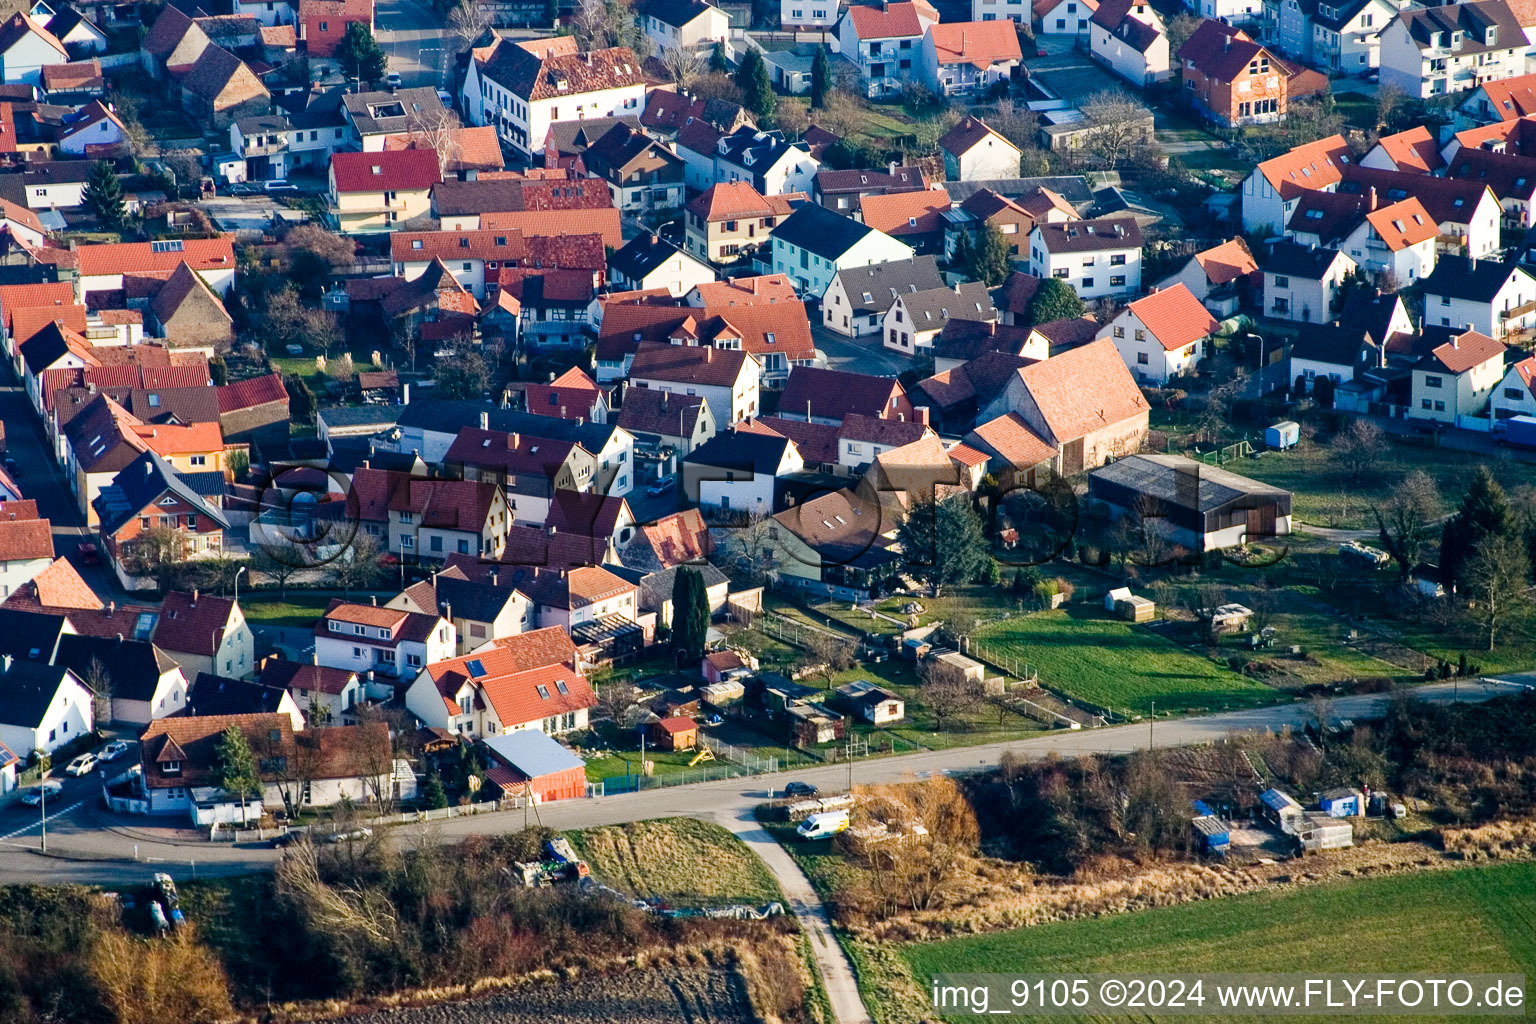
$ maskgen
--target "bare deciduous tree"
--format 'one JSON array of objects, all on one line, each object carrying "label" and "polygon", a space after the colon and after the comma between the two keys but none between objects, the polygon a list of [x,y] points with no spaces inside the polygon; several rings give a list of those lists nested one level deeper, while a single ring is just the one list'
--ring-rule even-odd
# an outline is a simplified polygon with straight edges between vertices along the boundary
[{"label": "bare deciduous tree", "polygon": [[1351,484],[1357,484],[1372,471],[1386,451],[1386,438],[1381,428],[1371,420],[1355,419],[1339,432],[1331,446],[1333,453],[1347,473]]},{"label": "bare deciduous tree", "polygon": [[112,704],[113,682],[110,672],[99,658],[92,655],[80,680],[92,692],[93,720],[98,727],[112,720]]},{"label": "bare deciduous tree", "polygon": [[669,77],[676,85],[679,92],[688,94],[694,82],[702,73],[705,67],[705,59],[699,52],[680,45],[668,49],[661,58],[661,62]]},{"label": "bare deciduous tree", "polygon": [[921,687],[922,703],[934,717],[936,731],[943,731],[954,719],[975,710],[982,703],[983,693],[981,685],[956,674],[932,671]]},{"label": "bare deciduous tree", "polygon": [[1128,156],[1136,145],[1144,141],[1147,135],[1150,112],[1138,102],[1122,91],[1115,89],[1095,93],[1082,105],[1081,110],[1093,127],[1083,138],[1083,148],[1103,162],[1108,168],[1114,168],[1122,158]]},{"label": "bare deciduous tree", "polygon": [[475,0],[461,0],[448,15],[448,26],[454,37],[460,41],[460,50],[466,49],[474,45],[492,24],[491,15]]},{"label": "bare deciduous tree", "polygon": [[1488,637],[1488,650],[1494,650],[1498,627],[1517,610],[1529,602],[1530,559],[1522,538],[1506,534],[1491,534],[1478,543],[1462,570],[1460,583],[1474,602],[1473,614]]},{"label": "bare deciduous tree", "polygon": [[1405,581],[1419,559],[1430,528],[1443,512],[1443,505],[1437,485],[1429,475],[1420,470],[1415,470],[1402,479],[1393,489],[1385,502],[1372,508],[1379,526],[1381,544],[1390,556],[1397,562],[1401,576]]},{"label": "bare deciduous tree", "polygon": [[410,124],[410,136],[413,144],[430,149],[437,155],[440,175],[446,175],[449,167],[462,154],[458,137],[459,121],[455,115],[443,109],[413,115]]}]

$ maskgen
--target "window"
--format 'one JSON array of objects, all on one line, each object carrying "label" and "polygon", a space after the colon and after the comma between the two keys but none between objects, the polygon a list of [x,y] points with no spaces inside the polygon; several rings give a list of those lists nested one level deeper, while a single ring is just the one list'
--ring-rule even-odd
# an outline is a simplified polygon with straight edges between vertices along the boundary
[{"label": "window", "polygon": [[409,512],[402,512],[400,515],[400,522],[403,524],[409,524],[413,523],[413,513]]},{"label": "window", "polygon": [[1434,401],[1434,407],[1436,411],[1445,411],[1445,402],[1440,400]]},{"label": "window", "polygon": [[1095,280],[1092,278],[1083,278],[1082,287],[1086,289],[1090,289],[1095,287]]},{"label": "window", "polygon": [[1110,283],[1111,287],[1123,287],[1126,283],[1126,279],[1124,275],[1115,275],[1110,277]]},{"label": "window", "polygon": [[1064,268],[1053,271],[1053,277],[1057,279],[1067,279],[1069,276],[1069,270]]},{"label": "window", "polygon": [[1125,334],[1124,327],[1115,327],[1113,332],[1115,338],[1124,338]]},{"label": "window", "polygon": [[1137,363],[1140,365],[1147,365],[1149,361],[1147,353],[1143,352],[1137,354]]},{"label": "window", "polygon": [[1506,388],[1504,391],[1504,398],[1515,401],[1523,401],[1524,397],[1524,393],[1521,389],[1515,388]]},{"label": "window", "polygon": [[1126,256],[1123,254],[1111,255],[1109,261],[1111,266],[1122,266],[1126,264]]},{"label": "window", "polygon": [[180,761],[167,761],[162,763],[161,768],[163,774],[170,775],[179,775],[182,769],[182,765]]},{"label": "window", "polygon": [[1425,384],[1426,388],[1439,389],[1443,386],[1443,378],[1439,376],[1431,376],[1427,375],[1425,379]]},{"label": "window", "polygon": [[1275,278],[1275,286],[1278,288],[1289,288],[1289,277],[1277,275]]},{"label": "window", "polygon": [[1146,333],[1144,329],[1136,329],[1134,333],[1135,340],[1140,341],[1146,341]]}]

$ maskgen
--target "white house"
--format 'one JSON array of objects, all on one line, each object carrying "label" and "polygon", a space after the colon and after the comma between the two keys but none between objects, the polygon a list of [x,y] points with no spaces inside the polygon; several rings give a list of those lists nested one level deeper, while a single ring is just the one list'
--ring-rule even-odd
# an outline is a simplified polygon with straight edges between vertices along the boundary
[{"label": "white house", "polygon": [[649,0],[638,14],[647,36],[662,57],[674,49],[695,52],[711,47],[717,42],[726,43],[729,52],[730,19],[722,10],[700,0]]},{"label": "white house", "polygon": [[453,624],[439,616],[335,600],[314,627],[316,664],[353,671],[366,675],[371,672],[390,678],[410,679],[428,663],[452,656],[456,640]]},{"label": "white house", "polygon": [[13,501],[0,500],[0,601],[14,593],[48,567],[53,561],[51,522],[38,517],[32,502],[24,502],[18,508]]},{"label": "white house", "polygon": [[1500,340],[1511,332],[1524,331],[1536,325],[1536,277],[1522,264],[1489,260],[1470,260],[1461,256],[1440,256],[1435,271],[1422,282],[1425,325],[1472,330]]},{"label": "white house", "polygon": [[1264,267],[1264,311],[1267,316],[1294,321],[1324,323],[1332,320],[1336,291],[1346,276],[1357,268],[1355,261],[1336,249],[1283,242],[1275,244]]},{"label": "white house", "polygon": [[895,295],[943,287],[945,282],[938,269],[936,257],[928,255],[839,271],[825,291],[822,302],[823,325],[833,331],[851,337],[860,337],[881,332],[884,318]]},{"label": "white house", "polygon": [[317,711],[332,724],[341,724],[344,717],[366,699],[366,689],[362,675],[355,671],[322,666],[305,662],[295,662],[272,657],[264,659],[259,668],[259,681],[262,686],[284,689],[304,716],[313,716]]},{"label": "white house", "polygon": [[1362,268],[1387,275],[1401,287],[1408,286],[1432,273],[1436,262],[1436,243],[1440,228],[1418,199],[1411,198],[1366,212],[1363,219],[1339,244]]},{"label": "white house", "polygon": [[1409,172],[1421,174],[1431,174],[1443,169],[1445,162],[1441,156],[1437,142],[1428,128],[1421,124],[1404,131],[1381,137],[1359,162],[1359,166],[1374,169]]},{"label": "white house", "polygon": [[1397,5],[1387,0],[1347,0],[1331,3],[1320,0],[1283,0],[1278,5],[1276,44],[1289,57],[1332,74],[1363,76],[1380,66],[1380,32],[1397,14]]},{"label": "white house", "polygon": [[1510,366],[1492,396],[1490,403],[1494,421],[1504,420],[1516,416],[1536,416],[1536,357],[1528,357]]},{"label": "white house", "polygon": [[1284,230],[1296,208],[1297,201],[1304,192],[1311,190],[1334,191],[1342,179],[1342,170],[1350,161],[1350,148],[1341,134],[1298,147],[1258,165],[1243,182],[1241,193],[1243,227],[1246,232],[1267,231],[1274,234]]},{"label": "white house", "polygon": [[1021,62],[1021,52],[1014,22],[989,20],[931,25],[922,41],[923,80],[934,92],[944,96],[977,94],[1008,83],[1011,75]]},{"label": "white house", "polygon": [[1207,341],[1217,328],[1217,322],[1187,287],[1179,283],[1132,302],[1108,325],[1107,333],[1137,381],[1162,385],[1173,377],[1192,372],[1202,359]]},{"label": "white house", "polygon": [[1016,0],[973,0],[972,15],[974,19],[988,20],[992,17],[1006,17],[1017,22],[1033,13],[1040,34],[1052,34],[1085,36],[1089,34],[1090,19],[1098,6],[1097,0],[1038,0],[1032,5]]},{"label": "white house", "polygon": [[0,656],[0,743],[25,761],[35,752],[48,753],[90,732],[94,726],[92,694],[69,668],[13,659],[11,655]]},{"label": "white house", "polygon": [[1413,366],[1409,417],[1455,424],[1459,416],[1481,416],[1490,404],[1490,400],[1505,378],[1504,360],[1506,348],[1504,343],[1474,331],[1467,331],[1436,347]]},{"label": "white house", "polygon": [[1259,273],[1256,261],[1242,238],[1235,238],[1191,256],[1177,273],[1166,278],[1156,286],[1161,290],[1176,284],[1182,284],[1217,317],[1227,317],[1236,313],[1240,304],[1247,296],[1247,290]]},{"label": "white house", "polygon": [[587,727],[589,709],[597,702],[590,685],[576,668],[576,647],[566,631],[556,626],[501,639],[464,657],[440,660],[424,667],[405,692],[405,706],[428,726],[466,736],[483,737],[532,728],[553,736]]},{"label": "white house", "polygon": [[762,196],[809,193],[820,164],[804,142],[787,142],[780,131],[761,131],[749,125],[743,125],[730,134],[720,138],[715,149],[714,182],[719,183],[747,182]]},{"label": "white house", "polygon": [[540,627],[555,626],[569,632],[580,626],[614,616],[632,622],[638,614],[638,594],[636,585],[599,566],[581,566],[564,569],[547,569],[538,571],[519,585],[533,603]]},{"label": "white house", "polygon": [[803,459],[793,441],[767,428],[756,427],[752,430],[740,429],[724,431],[694,450],[681,464],[682,490],[688,500],[710,508],[772,513],[775,509],[776,478],[805,469]]},{"label": "white house", "polygon": [[698,285],[714,281],[717,277],[712,266],[655,235],[642,233],[610,256],[608,262],[612,286],[617,290],[646,290],[664,288],[674,297],[684,295]]},{"label": "white house", "polygon": [[773,271],[788,275],[803,298],[820,298],[826,291],[838,271],[849,268],[910,259],[916,254],[912,247],[880,231],[812,203],[801,205],[775,228],[771,236]]},{"label": "white house", "polygon": [[1142,233],[1136,220],[1126,217],[1052,223],[1037,223],[1030,236],[1030,274],[1039,278],[1053,278],[1064,281],[1084,299],[1131,295],[1141,291],[1141,265]]},{"label": "white house", "polygon": [[551,123],[602,117],[639,116],[645,104],[645,81],[638,58],[625,46],[580,53],[574,37],[564,36],[515,42],[500,38],[489,46],[473,50],[462,92],[463,109],[471,125],[494,125],[500,138],[529,159],[541,156]]},{"label": "white house", "polygon": [[[45,22],[50,34],[65,46],[66,51],[78,56],[106,53],[109,48],[109,40],[106,34],[82,13],[75,9],[61,4],[61,10]],[[34,19],[39,16],[34,12]]]},{"label": "white house", "polygon": [[1409,96],[1423,99],[1470,90],[1487,81],[1525,75],[1529,44],[1523,28],[1504,0],[1475,0],[1471,2],[1402,10],[1380,32],[1380,83],[1397,87]]},{"label": "white house", "polygon": [[939,22],[939,14],[924,0],[910,2],[890,2],[874,5],[853,4],[848,7],[836,27],[840,54],[855,65],[869,97],[881,97],[900,92],[906,84],[916,79],[922,39],[929,26]]},{"label": "white house", "polygon": [[21,12],[15,12],[0,27],[0,81],[7,85],[18,84],[40,86],[42,67],[68,63],[70,58],[65,46],[39,22]]},{"label": "white house", "polygon": [[94,100],[81,109],[79,119],[71,122],[58,132],[59,151],[76,156],[86,156],[88,146],[118,146],[127,140],[126,128],[111,108],[101,100]]},{"label": "white house", "polygon": [[1170,50],[1162,19],[1146,0],[1103,0],[1090,20],[1089,47],[1092,56],[1122,78],[1139,88],[1167,80],[1171,73]]},{"label": "white house", "polygon": [[1198,16],[1233,26],[1244,26],[1261,21],[1265,12],[1265,4],[1260,0],[1185,0],[1185,6]]},{"label": "white house", "polygon": [[1019,177],[1021,151],[978,118],[968,116],[958,123],[940,139],[938,144],[944,158],[946,177],[952,181],[993,180],[1007,180]]},{"label": "white house", "polygon": [[828,31],[835,25],[840,15],[841,0],[780,0],[780,17],[781,27],[785,30],[814,31]]},{"label": "white house", "polygon": [[759,396],[760,366],[758,360],[745,351],[703,346],[697,347],[645,341],[634,355],[629,372],[630,386],[666,391],[676,395],[698,396],[707,400],[716,423],[724,426],[760,414]]}]

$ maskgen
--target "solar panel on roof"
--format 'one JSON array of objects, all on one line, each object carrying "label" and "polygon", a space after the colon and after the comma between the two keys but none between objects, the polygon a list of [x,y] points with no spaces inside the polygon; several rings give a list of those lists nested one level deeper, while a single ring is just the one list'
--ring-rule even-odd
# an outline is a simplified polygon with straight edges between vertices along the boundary
[{"label": "solar panel on roof", "polygon": [[472,659],[466,663],[466,668],[471,677],[478,678],[488,673],[480,659]]}]

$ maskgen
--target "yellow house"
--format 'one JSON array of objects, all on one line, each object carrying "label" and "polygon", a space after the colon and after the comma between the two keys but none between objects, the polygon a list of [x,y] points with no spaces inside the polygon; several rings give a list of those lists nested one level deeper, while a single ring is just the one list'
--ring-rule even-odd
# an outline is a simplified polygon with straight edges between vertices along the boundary
[{"label": "yellow house", "polygon": [[1455,424],[1458,416],[1480,416],[1485,413],[1491,396],[1504,377],[1505,343],[1470,329],[1436,347],[1413,366],[1410,417]]},{"label": "yellow house", "polygon": [[343,234],[388,232],[414,220],[428,216],[431,210],[431,190],[442,178],[437,154],[431,148],[367,153],[335,153],[332,157],[329,177],[330,193],[329,218],[336,229]]},{"label": "yellow house", "polygon": [[226,468],[227,454],[220,425],[216,423],[196,423],[186,425],[164,424],[134,424],[128,428],[149,449],[169,463],[180,473],[224,472]]},{"label": "yellow house", "polygon": [[793,211],[791,202],[805,199],[803,192],[763,197],[747,181],[714,184],[688,205],[685,228],[687,249],[691,254],[718,264],[726,264],[754,253],[768,243],[770,235],[779,222]]}]

